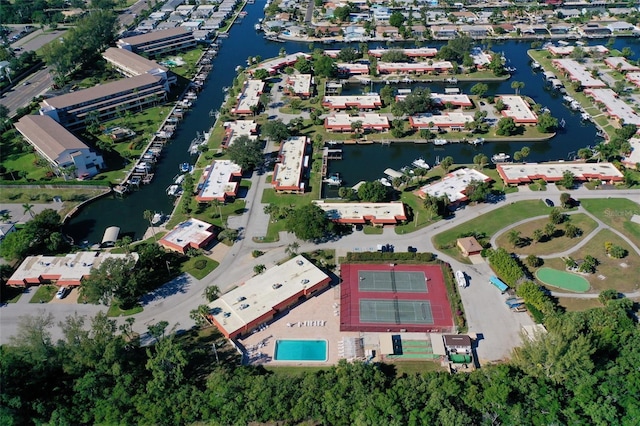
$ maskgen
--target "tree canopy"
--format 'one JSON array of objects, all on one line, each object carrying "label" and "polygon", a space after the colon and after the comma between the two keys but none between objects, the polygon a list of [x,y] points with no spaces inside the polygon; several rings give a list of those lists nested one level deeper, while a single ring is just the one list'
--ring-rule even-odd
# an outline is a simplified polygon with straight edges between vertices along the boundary
[{"label": "tree canopy", "polygon": [[8,260],[17,259],[28,255],[43,254],[55,254],[64,252],[69,248],[69,244],[60,232],[61,224],[61,217],[54,209],[45,209],[27,222],[23,228],[15,232],[6,235],[0,246],[0,256]]},{"label": "tree canopy", "polygon": [[369,181],[363,183],[358,189],[357,194],[360,200],[367,202],[381,202],[386,200],[388,194],[387,189],[381,182],[377,181]]},{"label": "tree canopy", "polygon": [[261,128],[261,134],[274,141],[279,142],[285,140],[291,136],[288,126],[280,119],[276,120],[268,120]]},{"label": "tree canopy", "polygon": [[259,139],[253,140],[244,135],[237,138],[232,145],[227,148],[227,152],[231,160],[242,167],[243,170],[249,170],[262,165],[264,160],[262,143]]},{"label": "tree canopy", "polygon": [[405,115],[412,115],[425,112],[431,110],[433,106],[433,101],[430,90],[427,88],[418,87],[409,94],[402,100],[392,105],[392,111],[396,116]]},{"label": "tree canopy", "polygon": [[286,224],[287,231],[294,233],[297,238],[310,241],[317,240],[330,236],[334,231],[334,224],[327,217],[325,213],[321,208],[314,204],[310,203],[293,210],[287,215]]}]

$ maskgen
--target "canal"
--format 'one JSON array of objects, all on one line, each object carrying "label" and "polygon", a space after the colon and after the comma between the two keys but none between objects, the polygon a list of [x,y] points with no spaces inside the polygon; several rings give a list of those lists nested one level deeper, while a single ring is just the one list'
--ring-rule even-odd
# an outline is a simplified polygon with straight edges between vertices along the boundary
[{"label": "canal", "polygon": [[[279,43],[265,40],[262,33],[255,32],[254,26],[263,15],[263,3],[254,3],[244,7],[248,14],[241,23],[235,23],[227,38],[223,39],[217,56],[213,61],[213,68],[198,99],[179,127],[177,134],[164,150],[153,182],[123,198],[110,196],[98,200],[82,208],[78,214],[68,221],[64,231],[78,243],[87,242],[91,244],[99,242],[105,229],[110,226],[120,226],[122,234],[139,240],[149,225],[142,215],[145,210],[170,213],[173,207],[172,199],[165,192],[178,172],[178,165],[184,162],[196,162],[188,153],[188,146],[197,133],[207,131],[213,124],[214,118],[210,116],[210,111],[219,109],[224,97],[223,88],[231,85],[238,65],[245,66],[248,56],[274,57],[283,48],[289,53],[309,50],[308,43]],[[531,143],[513,142],[487,143],[477,148],[467,144],[453,144],[438,148],[431,145],[406,143],[390,145],[344,146],[344,159],[330,162],[329,171],[340,173],[346,185],[353,185],[361,180],[371,180],[383,177],[383,170],[389,167],[398,169],[421,157],[431,164],[438,158],[451,155],[457,163],[471,162],[474,155],[481,151],[489,156],[499,152],[512,153],[526,145],[532,149],[527,161],[536,161],[566,159],[569,153],[585,146],[597,143],[595,126],[582,123],[579,116],[564,106],[558,94],[544,89],[542,75],[531,70],[526,52],[530,46],[530,42],[509,41],[492,46],[493,51],[502,52],[517,71],[512,80],[489,84],[490,93],[514,93],[509,84],[514,80],[526,83],[522,93],[531,97],[537,102],[549,108],[554,116],[566,123],[565,129],[550,141]],[[616,40],[614,47],[620,49],[629,45],[638,56],[638,39],[622,38]],[[466,93],[474,83],[461,83],[457,85]],[[590,40],[589,44],[606,43],[606,40]],[[430,41],[429,46],[440,47],[443,43]],[[432,90],[442,90],[443,86],[431,85]],[[369,48],[385,45],[370,43]],[[334,44],[329,48],[336,49],[342,46]],[[318,45],[318,49],[330,46]]]}]

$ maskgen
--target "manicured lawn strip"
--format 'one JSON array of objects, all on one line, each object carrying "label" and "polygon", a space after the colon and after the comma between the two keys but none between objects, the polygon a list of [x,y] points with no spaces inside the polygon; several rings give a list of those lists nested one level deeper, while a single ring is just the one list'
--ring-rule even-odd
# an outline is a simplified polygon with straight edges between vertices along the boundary
[{"label": "manicured lawn strip", "polygon": [[527,200],[514,203],[500,208],[464,223],[447,231],[438,234],[433,237],[433,242],[437,248],[451,245],[453,248],[441,250],[446,253],[462,260],[458,250],[455,246],[456,240],[459,235],[473,232],[478,233],[484,233],[489,237],[506,226],[527,218],[548,214],[552,210],[540,200]]},{"label": "manicured lawn strip", "polygon": [[[639,287],[637,276],[634,272],[640,270],[640,257],[632,250],[629,245],[616,234],[606,229],[600,231],[590,239],[589,243],[584,246],[570,255],[574,260],[584,259],[586,255],[590,255],[596,258],[600,263],[596,269],[596,273],[584,276],[589,282],[591,286],[589,293],[598,293],[604,290],[612,288],[622,292],[631,292],[637,290]],[[606,241],[622,247],[628,250],[628,255],[622,259],[616,259],[608,257],[605,252],[604,245]],[[563,260],[559,258],[545,259],[544,266],[561,270],[565,270],[565,265]],[[597,275],[602,275],[607,278],[601,281]],[[622,267],[620,263],[625,263],[627,267]]]},{"label": "manicured lawn strip", "polygon": [[[185,262],[180,265],[181,272],[190,274],[195,278],[199,280],[203,279],[205,277],[216,268],[220,265],[218,262],[203,255],[201,255],[196,257],[190,258]],[[195,265],[198,260],[205,260],[206,264],[205,268],[201,269],[197,269]]]},{"label": "manicured lawn strip", "polygon": [[438,362],[432,361],[399,361],[392,364],[395,368],[397,377],[400,377],[406,374],[406,375],[421,374],[426,372],[439,371],[446,371]]},{"label": "manicured lawn strip", "polygon": [[585,293],[589,289],[589,284],[585,277],[563,270],[559,270],[547,267],[537,269],[536,274],[536,278],[546,285],[573,292]]},{"label": "manicured lawn strip", "polygon": [[606,199],[586,199],[580,200],[582,206],[600,220],[618,231],[623,233],[632,240],[637,247],[640,247],[640,225],[631,221],[633,214],[640,215],[640,204],[634,202],[625,198],[608,198]]},{"label": "manicured lawn strip", "polygon": [[129,309],[124,310],[120,308],[118,304],[114,302],[110,306],[107,312],[107,316],[110,317],[128,316],[133,315],[139,313],[143,311],[143,306],[137,305]]},{"label": "manicured lawn strip", "polygon": [[45,303],[51,301],[59,288],[54,285],[41,285],[38,289],[34,294],[29,302],[30,303]]},{"label": "manicured lawn strip", "polygon": [[401,192],[401,201],[413,211],[413,220],[405,224],[395,226],[395,232],[401,235],[416,231],[440,220],[440,216],[436,216],[430,218],[422,200],[411,192]]},{"label": "manicured lawn strip", "polygon": [[264,366],[265,369],[272,372],[277,375],[292,377],[299,377],[305,374],[309,374],[316,373],[322,371],[327,371],[333,367],[313,366],[304,367],[290,366]]},{"label": "manicured lawn strip", "polygon": [[382,227],[380,227],[369,225],[364,225],[363,230],[364,234],[371,235],[379,235],[383,234],[384,230]]},{"label": "manicured lawn strip", "polygon": [[[585,238],[588,238],[590,233],[597,227],[597,223],[586,214],[579,213],[570,215],[570,219],[569,223],[573,224],[582,230],[582,235],[572,239],[563,235],[555,237],[548,241],[534,242],[532,238],[533,231],[537,229],[543,230],[545,225],[549,222],[548,218],[538,219],[528,222],[512,229],[521,232],[521,238],[531,238],[531,243],[523,247],[513,247],[509,242],[508,234],[512,231],[511,230],[504,232],[497,238],[496,243],[498,247],[504,247],[513,252],[520,255],[526,255],[530,254],[541,255],[547,255],[562,252],[570,249]],[[563,230],[566,224],[556,225],[557,230]]]}]

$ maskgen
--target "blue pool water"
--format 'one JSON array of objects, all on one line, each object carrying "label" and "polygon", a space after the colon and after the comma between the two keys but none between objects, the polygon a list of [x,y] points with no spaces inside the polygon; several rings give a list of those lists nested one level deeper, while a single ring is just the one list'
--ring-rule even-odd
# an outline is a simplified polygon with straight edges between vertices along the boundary
[{"label": "blue pool water", "polygon": [[275,348],[274,360],[279,361],[321,361],[323,362],[327,360],[327,340],[277,340]]}]

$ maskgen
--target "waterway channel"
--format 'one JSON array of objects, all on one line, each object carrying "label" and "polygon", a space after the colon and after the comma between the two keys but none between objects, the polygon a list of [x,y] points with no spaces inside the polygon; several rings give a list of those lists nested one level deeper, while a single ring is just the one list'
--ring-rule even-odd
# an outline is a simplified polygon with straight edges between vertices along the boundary
[{"label": "waterway channel", "polygon": [[[292,42],[278,43],[264,39],[263,34],[255,31],[254,26],[263,15],[263,2],[246,5],[247,14],[242,23],[236,23],[222,43],[217,56],[213,61],[213,68],[199,97],[180,125],[177,134],[164,150],[153,181],[123,198],[109,195],[86,206],[67,223],[65,230],[78,243],[86,241],[91,244],[99,242],[105,229],[110,226],[120,226],[122,235],[128,235],[135,239],[141,238],[149,224],[142,216],[145,210],[170,213],[173,207],[173,199],[166,195],[166,189],[172,182],[181,163],[195,160],[187,151],[190,143],[197,133],[206,131],[213,125],[214,117],[210,116],[210,111],[219,109],[224,97],[223,88],[231,85],[238,65],[245,66],[248,56],[274,57],[283,48],[289,53],[309,50],[309,44]],[[579,116],[564,106],[558,94],[544,89],[542,75],[531,70],[526,52],[531,42],[508,42],[493,45],[493,50],[503,53],[517,71],[512,80],[489,84],[490,93],[513,93],[510,84],[513,79],[526,83],[522,92],[550,109],[553,115],[566,123],[565,130],[548,142],[525,143],[519,142],[486,143],[476,148],[466,144],[453,144],[442,147],[423,144],[402,143],[389,146],[372,145],[343,146],[345,159],[331,162],[328,170],[340,173],[348,186],[361,181],[381,178],[386,167],[399,169],[420,156],[432,165],[436,158],[450,155],[458,162],[471,162],[474,155],[481,151],[489,156],[499,152],[513,153],[525,144],[532,149],[527,161],[536,161],[566,159],[569,153],[585,146],[597,143],[595,125],[582,123]],[[640,45],[637,39],[621,38],[616,40],[614,47],[620,49],[628,45],[638,55]],[[461,83],[457,85],[466,94],[473,83]],[[589,44],[606,43],[606,40],[590,40]],[[429,42],[429,46],[440,47],[443,42]],[[433,90],[442,90],[443,85],[432,85]],[[329,48],[341,48],[337,43]],[[376,47],[377,43],[371,43],[370,48]],[[325,44],[318,48],[328,48]]]}]

